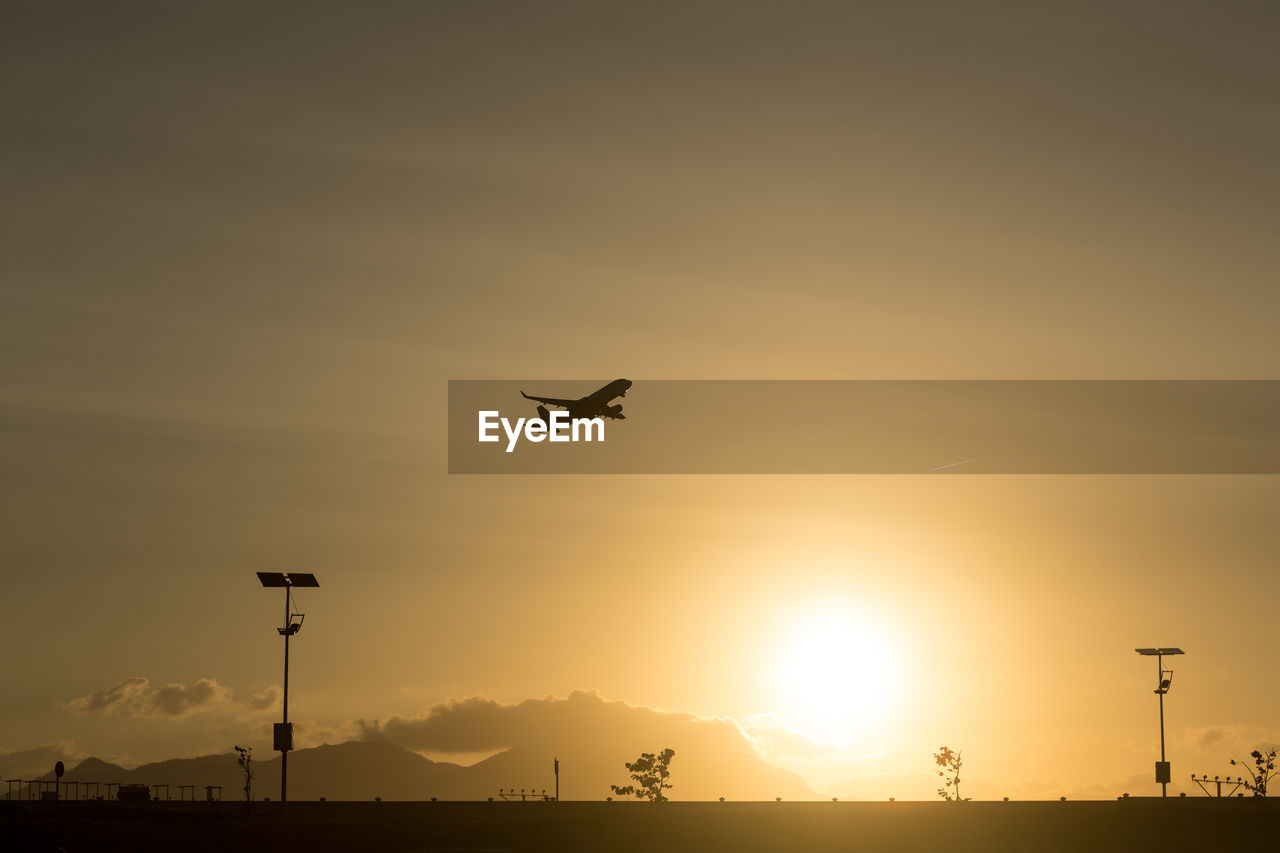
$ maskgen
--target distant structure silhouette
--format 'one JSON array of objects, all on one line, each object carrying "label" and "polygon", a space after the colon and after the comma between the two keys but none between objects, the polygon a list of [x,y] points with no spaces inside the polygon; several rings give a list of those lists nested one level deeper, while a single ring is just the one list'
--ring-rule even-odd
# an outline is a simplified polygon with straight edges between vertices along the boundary
[{"label": "distant structure silhouette", "polygon": [[1165,744],[1164,709],[1164,697],[1170,689],[1173,671],[1164,669],[1162,661],[1163,656],[1182,655],[1185,651],[1175,647],[1161,647],[1157,648],[1139,648],[1134,650],[1140,655],[1157,657],[1158,675],[1157,686],[1153,692],[1159,697],[1159,711],[1161,754],[1160,761],[1156,763],[1156,782],[1162,785],[1162,797],[1167,797],[1167,786],[1171,779],[1171,767],[1166,757]]},{"label": "distant structure silhouette", "polygon": [[284,639],[283,713],[282,722],[274,726],[274,749],[281,752],[281,804],[287,803],[287,755],[293,748],[293,735],[292,726],[288,719],[289,639],[300,631],[306,614],[295,612],[292,599],[292,589],[296,587],[319,587],[315,574],[301,573],[256,572],[263,587],[286,589],[284,625],[276,630]]},{"label": "distant structure silhouette", "polygon": [[[1238,777],[1234,780],[1229,777],[1223,778],[1215,776],[1210,780],[1207,774],[1198,777],[1193,773],[1191,778],[1207,795],[1218,798],[1233,796],[1238,789],[1244,785],[1243,777]],[[1215,792],[1211,793],[1205,784],[1214,784]],[[1223,789],[1224,784],[1232,786],[1224,796]]]}]

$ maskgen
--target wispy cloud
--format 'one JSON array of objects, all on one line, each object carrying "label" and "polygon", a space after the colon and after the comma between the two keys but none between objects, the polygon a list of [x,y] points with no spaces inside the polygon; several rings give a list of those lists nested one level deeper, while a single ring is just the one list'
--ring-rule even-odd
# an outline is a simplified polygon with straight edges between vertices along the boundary
[{"label": "wispy cloud", "polygon": [[108,688],[60,702],[59,707],[72,712],[123,717],[143,717],[176,718],[215,711],[230,712],[244,711],[254,712],[272,709],[280,703],[281,688],[273,685],[243,701],[236,700],[230,689],[212,678],[200,678],[190,685],[170,683],[155,688],[145,676],[134,676]]}]

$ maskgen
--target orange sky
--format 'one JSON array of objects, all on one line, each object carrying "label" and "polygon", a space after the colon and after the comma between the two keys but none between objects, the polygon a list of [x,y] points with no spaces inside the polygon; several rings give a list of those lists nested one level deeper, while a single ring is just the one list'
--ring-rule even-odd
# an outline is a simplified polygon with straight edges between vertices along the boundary
[{"label": "orange sky", "polygon": [[[1182,645],[1168,716],[1174,774],[1226,772],[1225,759],[1276,738],[1277,686],[1264,676],[1279,642],[1264,615],[1276,592],[1275,477],[449,477],[444,470],[448,378],[592,377],[667,378],[1276,378],[1278,109],[1275,11],[1255,4],[1074,4],[1055,13],[1013,2],[913,7],[738,3],[598,8],[595,4],[211,11],[7,10],[2,45],[7,181],[0,234],[0,559],[5,575],[0,753],[66,740],[69,750],[140,760],[221,750],[272,719],[251,700],[278,682],[277,599],[257,587],[254,570],[314,570],[324,586],[304,595],[292,707],[313,741],[353,736],[355,720],[414,714],[451,695],[515,700],[584,688],[640,706],[783,722],[835,745],[819,757],[770,756],[821,790],[841,777],[924,773],[941,743],[965,748],[975,780],[1028,797],[1147,784],[1157,747],[1153,674],[1134,646]],[[806,688],[778,674],[778,652],[831,611],[893,653],[895,684],[862,716],[806,712]],[[65,704],[139,676],[159,685],[212,679],[231,692],[197,713],[101,715]],[[640,601],[661,609],[660,632],[638,643],[628,619]]]}]

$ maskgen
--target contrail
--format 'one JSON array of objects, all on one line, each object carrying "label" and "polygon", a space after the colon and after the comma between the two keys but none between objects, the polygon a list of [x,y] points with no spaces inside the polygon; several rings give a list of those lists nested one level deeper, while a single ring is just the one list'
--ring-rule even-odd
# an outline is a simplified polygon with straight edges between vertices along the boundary
[{"label": "contrail", "polygon": [[967,464],[982,458],[980,457],[975,457],[965,460],[947,464],[933,468],[931,471],[934,472]]}]

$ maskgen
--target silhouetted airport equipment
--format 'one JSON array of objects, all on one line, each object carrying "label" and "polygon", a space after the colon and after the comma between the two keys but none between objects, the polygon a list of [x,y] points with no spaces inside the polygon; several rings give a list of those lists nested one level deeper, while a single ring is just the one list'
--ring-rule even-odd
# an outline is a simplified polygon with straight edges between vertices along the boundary
[{"label": "silhouetted airport equipment", "polygon": [[274,749],[281,752],[281,803],[287,803],[287,754],[293,747],[292,726],[288,718],[289,639],[300,631],[306,614],[293,612],[292,589],[298,587],[319,587],[315,574],[304,573],[256,572],[263,587],[286,589],[284,625],[276,630],[284,639],[285,649],[284,654],[283,703],[283,718],[281,723],[275,724],[273,732]]},{"label": "silhouetted airport equipment", "polygon": [[555,801],[559,803],[559,775],[560,763],[557,756],[554,760],[555,793]]},{"label": "silhouetted airport equipment", "polygon": [[160,799],[159,793],[161,788],[164,788],[165,800],[171,800],[170,789],[170,785],[166,783],[161,783],[149,786],[152,790],[152,799],[159,801]]},{"label": "silhouetted airport equipment", "polygon": [[54,770],[55,780],[53,791],[53,798],[55,801],[59,799],[59,783],[65,771],[64,763],[60,760],[56,762]]},{"label": "silhouetted airport equipment", "polygon": [[11,779],[7,780],[3,780],[6,782],[7,788],[6,800],[13,800],[13,786],[16,782],[19,786],[19,795],[21,798],[21,788],[22,780],[18,779]]},{"label": "silhouetted airport equipment", "polygon": [[1164,670],[1162,662],[1163,656],[1186,654],[1182,649],[1170,647],[1140,648],[1134,650],[1140,655],[1157,657],[1158,674],[1157,686],[1153,692],[1159,697],[1161,757],[1155,766],[1156,782],[1162,785],[1162,797],[1167,797],[1167,786],[1171,779],[1171,764],[1166,760],[1163,705],[1163,701],[1171,686],[1172,670]]},{"label": "silhouetted airport equipment", "polygon": [[537,800],[542,801],[551,801],[551,797],[547,795],[546,789],[542,789],[540,795],[534,788],[527,789],[523,788],[517,793],[513,787],[509,790],[500,787],[498,795],[503,801],[514,802],[516,797],[519,797],[520,802],[527,802],[529,797],[533,797]]},{"label": "silhouetted airport equipment", "polygon": [[105,783],[106,789],[106,793],[105,798],[108,800],[112,799],[112,787],[119,789],[120,787],[120,783]]},{"label": "silhouetted airport equipment", "polygon": [[[1224,796],[1222,788],[1223,784],[1232,785],[1231,789],[1224,795],[1230,798],[1244,783],[1243,777],[1238,777],[1234,781],[1229,777],[1223,778],[1216,776],[1211,779],[1206,774],[1199,777],[1192,773],[1191,778],[1207,795],[1220,798]],[[1216,793],[1211,793],[1205,786],[1210,783],[1216,785]]]},{"label": "silhouetted airport equipment", "polygon": [[120,784],[118,787],[117,800],[124,802],[148,802],[151,798],[148,786],[144,784]]},{"label": "silhouetted airport equipment", "polygon": [[[197,787],[202,787],[194,784],[186,784],[176,786],[179,792],[179,802],[189,801],[196,802],[196,791]],[[221,797],[222,785],[204,785],[206,797],[206,802],[215,802],[220,801]],[[189,791],[190,797],[186,796]]]}]

